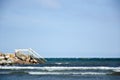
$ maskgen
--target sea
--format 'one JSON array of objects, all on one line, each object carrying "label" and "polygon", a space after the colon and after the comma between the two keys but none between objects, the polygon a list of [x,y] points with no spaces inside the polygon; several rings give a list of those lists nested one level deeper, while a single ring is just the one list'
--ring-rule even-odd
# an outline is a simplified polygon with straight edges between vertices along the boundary
[{"label": "sea", "polygon": [[20,65],[4,66],[0,66],[0,80],[120,80],[120,58],[46,58],[47,62],[44,64],[26,65]]}]

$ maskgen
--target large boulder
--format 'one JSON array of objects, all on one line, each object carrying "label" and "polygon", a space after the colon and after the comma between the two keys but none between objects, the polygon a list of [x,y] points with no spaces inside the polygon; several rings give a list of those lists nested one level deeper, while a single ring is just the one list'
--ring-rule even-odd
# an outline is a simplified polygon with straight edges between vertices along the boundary
[{"label": "large boulder", "polygon": [[19,59],[25,61],[27,59],[27,55],[23,54],[23,53],[18,51],[18,52],[15,53],[15,56]]}]

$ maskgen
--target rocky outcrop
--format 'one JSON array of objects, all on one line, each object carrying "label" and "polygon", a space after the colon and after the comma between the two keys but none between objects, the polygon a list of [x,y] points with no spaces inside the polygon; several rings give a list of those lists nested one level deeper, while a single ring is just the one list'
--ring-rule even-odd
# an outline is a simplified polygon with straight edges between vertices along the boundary
[{"label": "rocky outcrop", "polygon": [[18,53],[13,54],[15,53],[7,54],[0,53],[0,65],[7,65],[20,64],[34,64],[45,63],[45,62],[39,59],[38,59],[31,55],[25,55],[25,54],[21,52],[16,52]]}]

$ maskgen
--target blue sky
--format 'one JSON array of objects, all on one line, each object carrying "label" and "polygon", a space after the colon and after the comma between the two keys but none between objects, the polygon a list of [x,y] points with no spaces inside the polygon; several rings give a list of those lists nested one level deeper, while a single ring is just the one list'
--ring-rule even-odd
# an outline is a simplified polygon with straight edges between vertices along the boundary
[{"label": "blue sky", "polygon": [[120,57],[120,1],[118,0],[0,0],[0,51],[3,52],[14,52],[14,49],[21,48],[32,48],[43,56],[46,57]]}]

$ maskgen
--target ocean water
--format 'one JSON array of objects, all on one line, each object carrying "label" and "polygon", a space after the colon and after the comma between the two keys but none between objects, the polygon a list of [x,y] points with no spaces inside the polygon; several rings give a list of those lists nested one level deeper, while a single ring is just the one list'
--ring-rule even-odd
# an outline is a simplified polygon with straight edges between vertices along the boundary
[{"label": "ocean water", "polygon": [[45,64],[27,65],[23,65],[5,66],[0,66],[0,80],[120,80],[120,58],[46,58],[47,62]]}]

